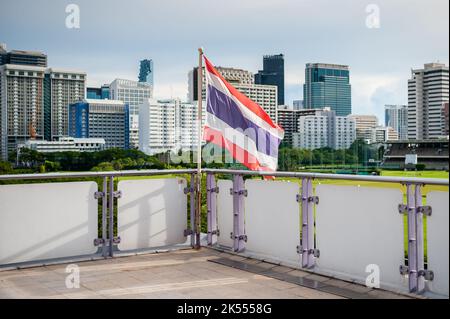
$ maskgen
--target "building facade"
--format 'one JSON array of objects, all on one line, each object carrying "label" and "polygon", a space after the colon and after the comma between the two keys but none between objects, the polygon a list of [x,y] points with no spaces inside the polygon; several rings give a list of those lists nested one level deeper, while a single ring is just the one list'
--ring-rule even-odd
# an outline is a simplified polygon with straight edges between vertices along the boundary
[{"label": "building facade", "polygon": [[304,108],[317,108],[321,109],[327,107],[335,111],[337,116],[346,116],[352,113],[350,76],[349,71],[349,67],[345,65],[328,64],[320,63],[307,63],[305,71],[305,83],[303,88],[304,92]]},{"label": "building facade", "polygon": [[140,61],[140,68],[139,72],[138,81],[142,83],[146,83],[152,86],[153,88],[154,84],[154,71],[153,60],[149,59],[145,59]]},{"label": "building facade", "polygon": [[86,92],[86,98],[91,99],[109,99],[110,97],[110,89],[108,84],[105,84],[100,87],[87,87]]},{"label": "building facade", "polygon": [[293,145],[293,134],[298,132],[298,121],[300,117],[305,116],[311,115],[315,115],[320,112],[320,110],[312,109],[306,110],[289,108],[291,107],[284,105],[280,106],[280,104],[277,108],[277,120],[278,120],[277,124],[283,128],[284,132],[283,144],[292,147]]},{"label": "building facade", "polygon": [[54,141],[36,140],[28,140],[23,144],[18,146],[18,148],[23,148],[23,147],[44,153],[61,152],[91,152],[100,151],[105,148],[105,140],[102,138],[83,138],[63,137],[58,140]]},{"label": "building facade", "polygon": [[83,101],[74,103],[70,105],[69,112],[69,133],[71,137],[80,138],[103,138],[105,141],[105,149],[114,148],[129,149],[129,110],[128,105],[121,101],[113,100],[106,100],[86,99]]},{"label": "building facade", "polygon": [[379,126],[379,122],[377,117],[374,115],[348,115],[351,119],[355,120],[356,128],[356,138],[364,141],[368,143],[370,143],[372,139],[373,129],[374,129]]},{"label": "building facade", "polygon": [[0,65],[8,64],[25,65],[32,66],[47,67],[47,55],[41,52],[33,51],[13,50],[8,52],[7,49],[6,44],[0,44]]},{"label": "building facade", "polygon": [[277,55],[265,55],[263,58],[263,70],[258,71],[255,75],[255,84],[269,85],[273,85],[277,86],[277,105],[285,105],[285,92],[284,69],[284,54],[279,54]]},{"label": "building facade", "polygon": [[68,136],[68,109],[70,104],[83,100],[85,98],[86,82],[86,73],[77,71],[51,68],[46,70],[44,86],[44,92],[45,96],[44,105],[45,113],[44,117],[45,125],[45,139],[49,141]]},{"label": "building facade", "polygon": [[444,104],[449,101],[449,68],[443,64],[437,63],[429,63],[424,65],[424,69],[414,69],[411,73],[411,77],[408,81],[408,139],[419,140],[436,139],[441,138],[445,135],[443,131],[443,121],[442,108]]},{"label": "building facade", "polygon": [[399,137],[398,132],[391,127],[381,126],[377,126],[376,128],[372,129],[372,136],[370,142],[371,143],[385,143],[391,141],[395,141],[399,140]]},{"label": "building facade", "polygon": [[33,66],[6,64],[0,67],[0,155],[3,160],[8,160],[8,153],[15,150],[18,144],[22,144],[31,137],[37,139],[44,139],[44,86],[45,68]]},{"label": "building facade", "polygon": [[334,149],[348,149],[355,140],[356,138],[356,125],[355,120],[347,116],[346,117],[336,116],[335,112],[328,108],[322,110],[318,110],[315,115],[300,116],[298,122],[298,132],[293,133],[293,145],[295,148],[310,149],[310,150],[327,147]]},{"label": "building facade", "polygon": [[[180,150],[184,151],[189,150],[196,150],[198,144],[197,105],[194,103],[183,103],[179,99],[161,100],[148,99],[141,104],[139,118],[141,130],[139,132],[139,149],[145,153],[151,155],[159,153],[164,153],[168,151],[176,152]],[[204,110],[202,121],[204,125],[206,113]]]},{"label": "building facade", "polygon": [[408,109],[406,105],[385,105],[385,126],[393,128],[398,134],[398,139],[403,140],[408,140]]},{"label": "building facade", "polygon": [[122,79],[115,79],[110,85],[110,98],[114,100],[119,100],[130,106],[130,118],[129,120],[130,124],[130,148],[139,148],[139,105],[153,96],[153,86],[147,83]]}]

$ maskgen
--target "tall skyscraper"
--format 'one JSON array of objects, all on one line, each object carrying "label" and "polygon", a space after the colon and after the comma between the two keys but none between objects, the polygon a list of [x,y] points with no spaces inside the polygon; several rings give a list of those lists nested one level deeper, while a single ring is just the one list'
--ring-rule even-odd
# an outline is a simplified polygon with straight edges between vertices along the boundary
[{"label": "tall skyscraper", "polygon": [[258,71],[255,75],[255,84],[269,85],[273,85],[277,86],[278,93],[277,94],[277,105],[285,105],[285,92],[284,69],[284,54],[279,54],[277,55],[265,55],[263,58],[263,70]]},{"label": "tall skyscraper", "polygon": [[45,67],[47,66],[47,57],[44,53],[35,51],[29,51],[17,50],[7,51],[6,44],[0,44],[0,65],[8,64],[25,65]]},{"label": "tall skyscraper", "polygon": [[114,100],[118,100],[122,101],[129,106],[130,112],[130,148],[139,148],[139,105],[153,96],[153,87],[149,84],[130,80],[116,79],[110,85],[110,98]]},{"label": "tall skyscraper", "polygon": [[85,98],[86,73],[78,71],[50,68],[46,70],[44,86],[44,92],[45,96],[44,101],[45,140],[56,140],[62,137],[68,136],[68,111],[69,105]]},{"label": "tall skyscraper", "polygon": [[392,127],[398,134],[398,139],[403,140],[408,140],[408,110],[406,105],[385,105],[385,127]]},{"label": "tall skyscraper", "polygon": [[[268,114],[272,120],[277,121],[277,86],[271,85],[262,85],[254,84],[254,77],[252,73],[246,70],[224,67],[217,67],[218,72],[239,91],[260,105]],[[191,102],[197,101],[197,83],[198,69],[196,66],[188,75],[188,100]],[[203,72],[203,82],[202,99],[206,100],[206,85],[205,72]]]},{"label": "tall skyscraper", "polygon": [[0,155],[2,159],[7,160],[9,152],[14,151],[18,145],[23,143],[29,138],[43,139],[44,135],[44,80],[46,68],[41,67],[21,65],[6,64],[0,67]]},{"label": "tall skyscraper", "polygon": [[69,108],[69,133],[71,137],[80,138],[103,138],[105,141],[105,149],[114,148],[129,149],[129,110],[128,105],[121,101],[111,100],[85,99],[85,100],[71,104]]},{"label": "tall skyscraper", "polygon": [[433,139],[444,137],[443,126],[443,114],[442,110],[444,103],[449,102],[449,67],[439,63],[429,63],[424,65],[424,69],[416,69],[411,71],[411,79],[408,80],[408,138],[416,140]]},{"label": "tall skyscraper", "polygon": [[304,107],[309,109],[314,108],[323,108],[328,107],[335,111],[337,116],[346,116],[352,113],[351,100],[351,87],[350,82],[349,67],[345,65],[328,64],[320,63],[307,63],[305,71],[304,98]]},{"label": "tall skyscraper", "polygon": [[138,81],[142,83],[147,83],[151,85],[152,87],[154,84],[154,73],[153,60],[149,59],[145,59],[140,61],[140,69],[139,74]]}]

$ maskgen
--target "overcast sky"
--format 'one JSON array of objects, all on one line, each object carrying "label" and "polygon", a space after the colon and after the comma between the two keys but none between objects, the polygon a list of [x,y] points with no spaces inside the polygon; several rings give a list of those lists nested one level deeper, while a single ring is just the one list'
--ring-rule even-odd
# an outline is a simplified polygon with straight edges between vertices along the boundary
[{"label": "overcast sky", "polygon": [[[0,0],[0,42],[6,43],[9,49],[39,50],[48,54],[49,66],[79,69],[88,72],[88,86],[110,83],[115,77],[137,79],[139,59],[153,58],[155,69],[155,97],[160,98],[178,97],[185,99],[187,94],[187,73],[197,62],[197,47],[202,46],[210,60],[217,65],[243,68],[255,72],[262,67],[262,55],[284,53],[285,59],[286,102],[291,105],[293,99],[301,99],[305,64],[311,62],[349,64],[351,73],[353,114],[376,114],[382,123],[384,104],[403,104],[407,102],[406,82],[410,75],[410,69],[422,67],[424,63],[439,61],[449,65],[449,0],[207,0],[18,0]],[[80,7],[80,29],[66,29],[66,6],[72,3]],[[379,8],[380,28],[368,28],[366,7],[373,3]]]}]

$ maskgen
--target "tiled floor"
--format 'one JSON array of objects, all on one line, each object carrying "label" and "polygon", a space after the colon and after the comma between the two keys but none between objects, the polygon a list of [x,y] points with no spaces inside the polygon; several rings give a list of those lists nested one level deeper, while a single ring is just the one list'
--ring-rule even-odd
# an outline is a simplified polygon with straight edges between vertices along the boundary
[{"label": "tiled floor", "polygon": [[190,250],[181,250],[174,252],[142,255],[78,263],[80,275],[80,288],[66,288],[67,275],[66,270],[67,265],[56,265],[0,272],[0,298],[185,298],[342,298],[341,296],[302,286],[259,273],[242,270],[208,260],[228,259],[243,264],[256,265],[258,269],[270,270],[271,274],[287,274],[289,278],[295,276],[327,283],[330,285],[362,293],[373,298],[401,298],[402,296],[378,290],[374,293],[365,287],[327,278],[288,268],[231,255],[203,247],[200,251]]}]

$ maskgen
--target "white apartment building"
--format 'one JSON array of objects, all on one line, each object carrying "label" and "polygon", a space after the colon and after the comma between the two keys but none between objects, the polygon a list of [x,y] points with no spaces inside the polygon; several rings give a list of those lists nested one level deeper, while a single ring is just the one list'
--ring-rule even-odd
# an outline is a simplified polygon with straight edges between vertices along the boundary
[{"label": "white apartment building", "polygon": [[356,128],[356,138],[362,140],[367,141],[365,142],[370,143],[372,136],[373,129],[374,129],[379,126],[378,118],[374,115],[348,115],[351,119],[355,120]]},{"label": "white apartment building", "polygon": [[[216,67],[217,71],[231,84],[239,91],[258,104],[266,111],[273,121],[277,122],[277,103],[278,87],[274,85],[264,85],[254,84],[254,77],[253,73],[246,70],[224,67]],[[188,73],[188,101],[191,102],[197,101],[198,88],[197,87],[197,72],[198,68],[196,67]],[[205,74],[203,71],[202,88],[202,99],[206,101],[206,79]]]},{"label": "white apartment building", "polygon": [[[45,115],[45,119],[46,123],[51,123],[51,128],[49,129],[50,135],[46,132],[45,138],[48,140],[55,140],[61,137],[68,136],[68,113],[69,105],[85,98],[86,84],[86,73],[78,71],[50,68],[46,70],[46,81],[49,82],[44,84],[45,92],[45,106],[46,110]],[[47,111],[49,109],[52,111]]]},{"label": "white apartment building", "polygon": [[424,65],[424,69],[418,69],[412,70],[411,79],[408,80],[408,138],[417,140],[441,138],[445,135],[443,129],[445,125],[442,110],[444,103],[449,101],[449,67],[439,63],[429,63]]},{"label": "white apartment building", "polygon": [[144,101],[153,97],[153,86],[148,83],[141,82],[123,79],[115,79],[110,85],[110,99],[123,101],[124,103],[129,105],[130,119],[130,148],[139,148],[139,107]]},{"label": "white apartment building", "polygon": [[23,143],[33,135],[37,139],[43,139],[44,135],[44,96],[43,92],[44,86],[45,68],[41,67],[21,65],[13,65],[7,64],[0,67],[0,158],[4,160],[8,159],[8,153],[15,150],[18,144]]},{"label": "white apartment building", "polygon": [[[149,155],[171,151],[175,152],[179,150],[195,150],[197,146],[198,135],[197,122],[197,105],[192,103],[186,103],[182,102],[178,99],[166,100],[160,100],[148,99],[141,104],[139,110],[139,149]],[[203,125],[206,113],[204,109],[203,114]]]},{"label": "white apartment building", "polygon": [[389,141],[395,141],[399,140],[399,136],[397,132],[392,127],[378,126],[372,130],[372,136],[370,142],[371,143],[385,143]]},{"label": "white apartment building", "polygon": [[90,152],[99,151],[105,149],[105,140],[102,138],[83,138],[63,137],[58,140],[53,141],[37,140],[29,140],[22,144],[17,147],[20,148],[28,148],[40,152],[44,153],[57,152],[65,152],[69,151],[76,152]]},{"label": "white apartment building", "polygon": [[314,149],[328,147],[335,149],[345,149],[349,148],[356,138],[356,125],[355,120],[349,117],[336,116],[334,111],[330,110],[329,108],[325,108],[314,115],[301,116],[298,120],[298,132],[293,133],[293,147],[312,150]]}]

